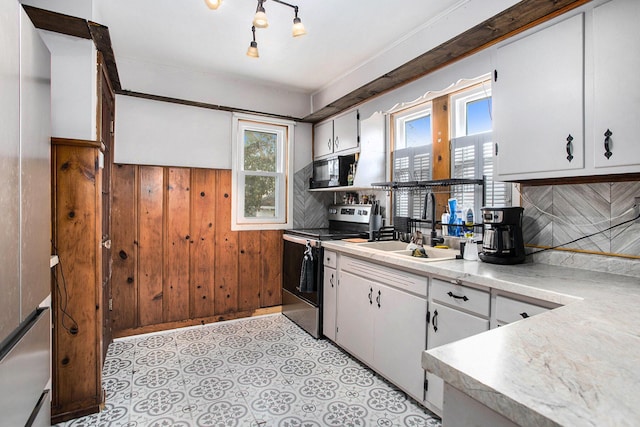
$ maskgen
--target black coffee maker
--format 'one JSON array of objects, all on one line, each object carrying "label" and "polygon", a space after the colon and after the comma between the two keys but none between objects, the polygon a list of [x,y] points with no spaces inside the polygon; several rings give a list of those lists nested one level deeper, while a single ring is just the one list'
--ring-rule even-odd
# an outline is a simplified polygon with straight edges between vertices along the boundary
[{"label": "black coffee maker", "polygon": [[484,207],[481,209],[483,221],[483,233],[482,252],[478,254],[480,259],[485,262],[497,264],[513,264],[522,263],[525,259],[524,247],[522,229],[523,207]]}]

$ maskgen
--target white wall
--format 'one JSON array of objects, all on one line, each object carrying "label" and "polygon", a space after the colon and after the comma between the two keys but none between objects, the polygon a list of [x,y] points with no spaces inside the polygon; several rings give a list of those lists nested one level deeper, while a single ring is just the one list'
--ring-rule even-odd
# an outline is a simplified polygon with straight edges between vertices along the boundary
[{"label": "white wall", "polygon": [[122,57],[117,57],[117,63],[120,76],[122,89],[132,91],[181,99],[246,110],[298,118],[304,117],[310,113],[309,94],[279,87],[256,83],[252,80],[240,77],[234,78],[174,67],[149,63]]},{"label": "white wall", "polygon": [[137,98],[123,95],[116,95],[115,163],[119,163],[231,169],[231,113],[227,112],[183,105]]},{"label": "white wall", "polygon": [[[144,99],[123,95],[116,95],[115,163],[119,163],[223,169],[231,169],[232,165],[231,149],[232,145],[232,113],[204,108]],[[310,124],[297,123],[294,132],[294,170],[299,170],[311,161],[311,142],[312,128]]]},{"label": "white wall", "polygon": [[312,108],[314,112],[358,88],[449,40],[518,2],[518,0],[469,0],[460,2],[446,15],[425,23],[422,27],[410,34],[404,39],[390,46],[377,56],[324,87],[312,95]]}]

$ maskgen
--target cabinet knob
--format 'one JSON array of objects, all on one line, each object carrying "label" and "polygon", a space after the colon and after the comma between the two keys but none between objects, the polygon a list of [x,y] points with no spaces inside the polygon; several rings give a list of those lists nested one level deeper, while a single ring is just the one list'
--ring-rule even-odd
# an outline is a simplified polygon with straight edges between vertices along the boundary
[{"label": "cabinet knob", "polygon": [[604,134],[605,138],[604,141],[604,145],[605,151],[604,155],[608,160],[612,155],[613,154],[610,149],[611,139],[610,137],[614,134],[609,130],[611,129],[607,129],[607,130]]},{"label": "cabinet knob", "polygon": [[434,314],[432,321],[433,328],[434,332],[437,332],[438,328],[437,323],[438,311],[436,310],[435,309]]},{"label": "cabinet knob", "polygon": [[522,318],[527,318],[530,316],[525,312],[523,312],[519,314]]},{"label": "cabinet knob", "polygon": [[102,246],[107,249],[111,249],[111,240],[109,239],[107,240],[106,240],[102,242]]},{"label": "cabinet knob", "polygon": [[574,157],[572,153],[573,153],[573,147],[572,142],[574,138],[573,138],[571,134],[570,133],[566,139],[567,143],[566,144],[567,159],[570,163],[572,161]]}]

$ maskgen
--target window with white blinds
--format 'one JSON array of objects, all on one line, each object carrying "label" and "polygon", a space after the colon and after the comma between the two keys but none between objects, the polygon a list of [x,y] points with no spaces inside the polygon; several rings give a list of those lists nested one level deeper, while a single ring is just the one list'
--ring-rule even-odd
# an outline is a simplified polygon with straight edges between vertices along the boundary
[{"label": "window with white blinds", "polygon": [[[403,182],[432,179],[431,160],[431,145],[426,146],[413,147],[396,150],[393,153],[393,169],[394,181]],[[410,192],[398,191],[394,192],[395,198],[394,206],[396,216],[406,216],[414,218],[418,218],[422,217],[423,203],[426,191],[415,189]]]},{"label": "window with white blinds", "polygon": [[[451,178],[460,178],[479,179],[486,176],[485,205],[490,206],[511,206],[511,186],[507,183],[494,181],[494,146],[492,130],[491,99],[490,81],[482,84],[458,93],[451,97],[452,113],[452,132],[454,137],[451,141]],[[474,206],[475,218],[479,217],[482,200],[482,187],[469,185],[457,187],[452,189],[451,197],[457,198],[459,206],[468,207]]]},{"label": "window with white blinds", "polygon": [[[393,118],[395,130],[392,157],[392,175],[394,181],[402,182],[428,180],[432,180],[432,152],[431,103],[428,102],[394,114]],[[416,189],[409,191],[394,191],[394,215],[416,218],[422,217],[423,205],[426,191],[422,189]]]}]

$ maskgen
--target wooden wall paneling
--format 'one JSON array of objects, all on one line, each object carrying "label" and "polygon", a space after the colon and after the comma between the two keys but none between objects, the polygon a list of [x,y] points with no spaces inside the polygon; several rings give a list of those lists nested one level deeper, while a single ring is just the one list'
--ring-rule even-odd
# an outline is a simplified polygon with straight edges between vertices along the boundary
[{"label": "wooden wall paneling", "polygon": [[282,283],[282,262],[283,248],[282,231],[278,230],[265,230],[260,232],[261,248],[260,265],[262,276],[260,294],[260,307],[267,307],[280,305],[282,301],[281,295]]},{"label": "wooden wall paneling", "polygon": [[163,319],[162,305],[163,293],[163,221],[163,167],[139,166],[138,223],[138,322],[140,326],[162,323]]},{"label": "wooden wall paneling", "polygon": [[163,288],[163,318],[165,322],[188,319],[190,314],[189,307],[189,249],[191,237],[190,232],[190,189],[191,181],[190,168],[165,168],[165,177],[166,205],[164,218],[165,222],[166,238],[163,255],[164,263]]},{"label": "wooden wall paneling", "polygon": [[215,314],[231,313],[238,310],[238,232],[231,231],[231,191],[232,183],[230,170],[217,170],[216,189],[216,256],[214,262],[216,274],[215,281],[215,293],[214,300]]},{"label": "wooden wall paneling", "polygon": [[207,169],[192,169],[191,176],[191,217],[190,232],[191,236],[190,245],[190,318],[206,317],[214,315],[214,289],[215,271],[214,267],[215,251],[215,230],[216,218],[215,214],[216,192],[216,171]]},{"label": "wooden wall paneling", "polygon": [[63,271],[58,277],[54,294],[54,333],[53,370],[54,396],[52,408],[52,418],[58,421],[97,411],[102,401],[100,342],[102,313],[100,287],[101,265],[98,254],[100,242],[99,228],[101,224],[100,211],[100,180],[98,164],[98,149],[91,147],[55,145],[52,158],[55,188],[54,193],[54,246],[60,260],[58,268]]},{"label": "wooden wall paneling", "polygon": [[238,245],[239,249],[238,258],[238,265],[239,271],[238,278],[239,310],[252,310],[260,307],[261,278],[262,274],[261,266],[263,254],[261,251],[261,231],[243,231],[238,233]]},{"label": "wooden wall paneling", "polygon": [[112,291],[113,299],[111,320],[112,319],[113,332],[138,326],[137,324],[138,288],[136,277],[138,252],[136,243],[137,227],[136,173],[137,167],[133,165],[115,165],[112,171],[112,257],[113,264],[112,271]]},{"label": "wooden wall paneling", "polygon": [[[432,100],[433,138],[433,174],[432,176],[434,180],[450,178],[451,168],[451,162],[449,130],[449,96],[447,95]],[[444,187],[437,190],[436,195],[436,218],[438,221],[444,210],[450,196],[449,189]]]}]

